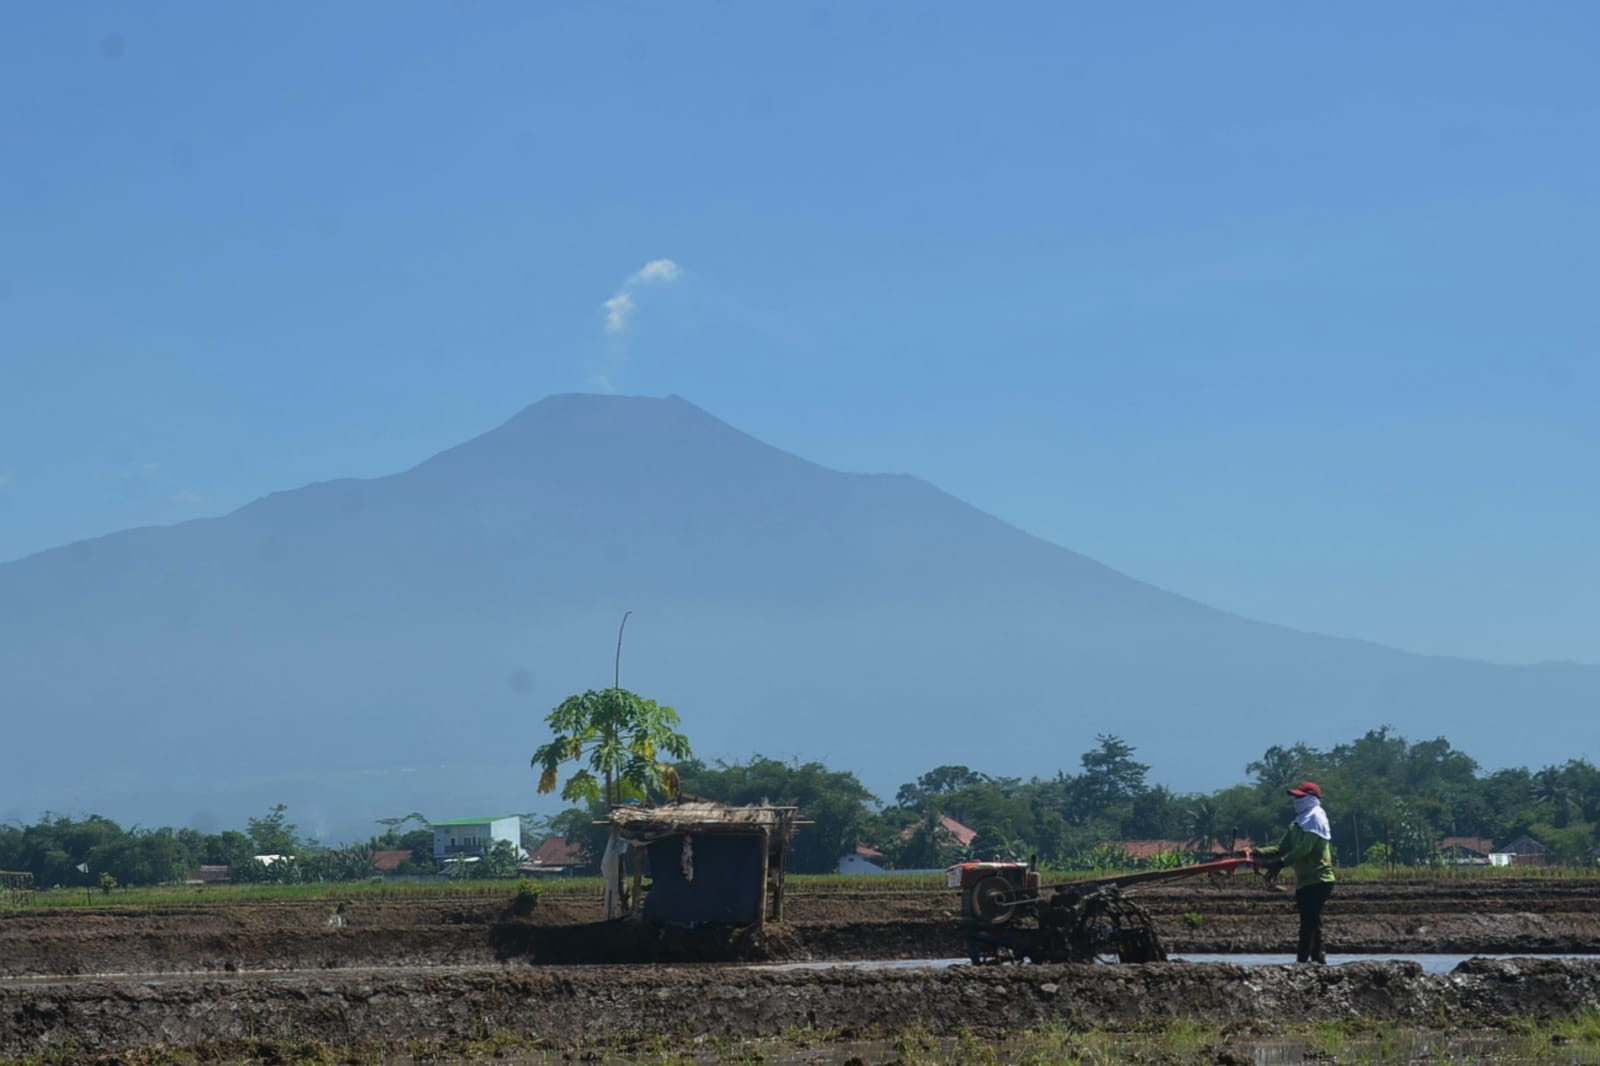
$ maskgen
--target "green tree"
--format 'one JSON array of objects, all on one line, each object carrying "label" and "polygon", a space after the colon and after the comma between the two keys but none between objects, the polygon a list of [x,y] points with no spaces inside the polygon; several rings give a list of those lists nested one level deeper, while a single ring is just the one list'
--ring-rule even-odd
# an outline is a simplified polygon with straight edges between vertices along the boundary
[{"label": "green tree", "polygon": [[1324,758],[1319,752],[1302,743],[1298,743],[1287,748],[1275,745],[1266,750],[1261,759],[1247,764],[1246,771],[1254,776],[1257,787],[1268,791],[1279,792],[1303,780],[1315,777]]},{"label": "green tree", "polygon": [[1187,812],[1177,796],[1164,786],[1157,785],[1134,795],[1128,805],[1128,813],[1122,820],[1120,836],[1130,839],[1166,839],[1182,835],[1187,821]]},{"label": "green tree", "polygon": [[[1221,809],[1215,798],[1203,797],[1194,801],[1185,812],[1185,826],[1188,846],[1198,852],[1210,852],[1215,842],[1221,840],[1225,832],[1222,820]],[[1224,848],[1228,842],[1222,841]]]},{"label": "green tree", "polygon": [[0,870],[17,871],[23,867],[24,832],[21,827],[12,825],[0,825]]},{"label": "green tree", "polygon": [[663,753],[682,760],[692,755],[687,737],[675,728],[681,722],[675,710],[617,687],[570,696],[546,717],[555,738],[537,750],[531,760],[531,767],[540,771],[538,790],[542,795],[556,789],[562,763],[586,760],[586,765],[571,775],[560,792],[563,800],[612,804],[628,799],[646,799],[653,790],[675,798],[679,791],[677,771],[658,757]]},{"label": "green tree", "polygon": [[1531,835],[1548,847],[1550,863],[1567,866],[1592,866],[1594,861],[1595,833],[1594,827],[1586,823],[1579,822],[1560,827],[1552,825],[1538,824],[1531,827]]},{"label": "green tree", "polygon": [[[568,808],[549,819],[547,837],[560,837],[577,843],[587,864],[598,865],[608,842],[608,829],[603,823],[607,813],[602,806],[596,804],[591,806]],[[695,765],[694,759],[678,767],[681,776],[687,777],[686,768]]]},{"label": "green tree", "polygon": [[1145,778],[1149,767],[1132,759],[1134,748],[1115,735],[1097,735],[1098,747],[1082,755],[1081,760],[1084,772],[1070,782],[1072,801],[1080,818],[1086,821],[1107,813],[1114,807],[1129,803],[1146,789]]},{"label": "green tree", "polygon": [[944,765],[921,775],[915,783],[902,785],[896,795],[895,804],[912,810],[919,808],[931,798],[942,797],[986,783],[990,779],[985,775],[974,771],[963,765]]},{"label": "green tree", "polygon": [[869,805],[876,799],[851,772],[830,770],[820,762],[789,763],[755,754],[746,764],[720,762],[713,768],[694,760],[678,767],[687,792],[721,802],[740,805],[767,802],[776,805],[797,807],[801,818],[814,822],[795,833],[787,859],[788,868],[795,873],[824,873],[836,870],[840,857],[851,852],[867,835]]},{"label": "green tree", "polygon": [[930,805],[925,816],[909,827],[909,831],[884,844],[885,854],[894,867],[900,869],[942,869],[965,858],[956,838],[942,823],[942,814],[935,805]]},{"label": "green tree", "polygon": [[1583,821],[1592,823],[1600,822],[1600,770],[1587,760],[1579,758],[1568,762],[1563,770],[1569,793],[1574,802],[1577,816]]},{"label": "green tree", "polygon": [[432,871],[435,867],[433,854],[434,842],[434,833],[432,829],[418,828],[407,832],[401,835],[396,845],[396,850],[404,849],[411,851],[411,857],[408,861],[413,870],[424,872]]},{"label": "green tree", "polygon": [[297,826],[287,822],[287,806],[279,802],[262,818],[249,818],[247,824],[248,833],[258,851],[257,854],[292,855],[300,849],[300,842],[297,836]]},{"label": "green tree", "polygon": [[518,847],[507,840],[496,840],[484,853],[478,862],[472,865],[470,876],[476,879],[513,879],[517,873],[520,857]]},{"label": "green tree", "polygon": [[343,881],[357,881],[366,880],[378,875],[375,853],[375,849],[369,844],[357,844],[335,853],[337,879]]},{"label": "green tree", "polygon": [[33,873],[36,883],[42,885],[82,885],[87,876],[76,868],[80,865],[91,862],[97,850],[104,850],[123,843],[126,835],[117,823],[99,815],[90,815],[80,821],[69,817],[46,814],[41,822],[24,830],[22,845],[22,868]]},{"label": "green tree", "polygon": [[202,861],[207,864],[224,865],[231,867],[240,867],[250,862],[256,853],[254,840],[238,830],[226,830],[218,834],[206,836]]},{"label": "green tree", "polygon": [[174,883],[181,880],[197,862],[197,858],[181,844],[176,833],[170,827],[152,831],[135,830],[95,847],[89,859],[91,867],[110,873],[121,885],[150,885]]},{"label": "green tree", "polygon": [[389,817],[377,819],[377,822],[385,827],[385,832],[373,841],[374,846],[381,849],[399,849],[404,827],[413,820],[425,828],[429,823],[425,816],[417,812],[411,812],[404,816]]},{"label": "green tree", "polygon": [[1549,814],[1553,825],[1560,830],[1566,828],[1573,813],[1582,809],[1581,805],[1569,786],[1567,776],[1561,769],[1551,765],[1536,772],[1529,787],[1530,798],[1545,812]]}]

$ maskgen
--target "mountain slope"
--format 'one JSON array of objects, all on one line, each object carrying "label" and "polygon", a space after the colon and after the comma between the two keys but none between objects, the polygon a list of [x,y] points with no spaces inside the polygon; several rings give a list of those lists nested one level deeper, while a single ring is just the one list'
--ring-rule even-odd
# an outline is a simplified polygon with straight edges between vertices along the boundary
[{"label": "mountain slope", "polygon": [[231,821],[281,799],[325,833],[365,834],[373,818],[419,809],[433,817],[536,806],[526,758],[541,740],[543,714],[567,692],[609,684],[616,621],[631,609],[623,683],[678,706],[702,755],[820,757],[885,792],[934,764],[953,761],[1014,775],[1071,769],[1099,731],[1131,740],[1159,778],[1182,788],[1226,784],[1268,744],[1300,739],[1329,744],[1386,722],[1415,737],[1444,734],[1484,760],[1543,763],[1595,748],[1592,732],[1569,739],[1600,697],[1600,669],[1568,666],[1506,667],[1422,656],[1250,622],[1156,589],[1010,527],[911,477],[835,473],[760,443],[681,400],[561,395],[535,404],[496,429],[391,477],[326,482],[268,496],[221,518],[115,534],[0,566],[0,692],[21,761],[0,795],[0,818],[93,808],[147,821]]}]

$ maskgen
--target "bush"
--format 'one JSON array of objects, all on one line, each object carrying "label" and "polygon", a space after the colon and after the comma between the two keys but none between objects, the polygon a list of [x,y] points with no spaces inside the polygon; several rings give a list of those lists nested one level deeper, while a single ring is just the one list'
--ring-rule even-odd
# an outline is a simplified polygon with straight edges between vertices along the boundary
[{"label": "bush", "polygon": [[520,878],[518,882],[512,905],[512,912],[519,917],[526,917],[532,914],[537,905],[541,892],[540,886],[526,878]]}]

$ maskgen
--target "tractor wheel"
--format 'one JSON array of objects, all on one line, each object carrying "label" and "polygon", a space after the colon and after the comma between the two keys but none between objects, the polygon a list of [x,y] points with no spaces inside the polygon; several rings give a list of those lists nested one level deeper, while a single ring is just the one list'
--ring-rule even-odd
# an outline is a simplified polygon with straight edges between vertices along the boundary
[{"label": "tractor wheel", "polygon": [[991,875],[981,879],[970,888],[968,894],[970,915],[981,924],[995,926],[1005,924],[1013,915],[1015,908],[1007,905],[1013,899],[1013,888],[1003,877]]},{"label": "tractor wheel", "polygon": [[1165,961],[1167,955],[1160,945],[1153,920],[1145,910],[1114,887],[1107,887],[1084,897],[1069,936],[1074,957],[1086,960],[1112,954],[1125,963]]}]

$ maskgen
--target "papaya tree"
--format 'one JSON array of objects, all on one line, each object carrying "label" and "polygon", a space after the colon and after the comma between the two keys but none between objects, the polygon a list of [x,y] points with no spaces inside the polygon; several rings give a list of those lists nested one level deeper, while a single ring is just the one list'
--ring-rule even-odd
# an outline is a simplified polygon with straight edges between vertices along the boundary
[{"label": "papaya tree", "polygon": [[662,756],[683,759],[692,756],[688,738],[676,728],[681,723],[676,711],[618,686],[568,697],[546,717],[555,738],[535,751],[530,766],[540,771],[538,790],[542,795],[556,790],[563,763],[578,762],[583,765],[569,776],[560,793],[563,801],[614,804],[630,799],[644,800],[652,790],[677,798],[678,773]]}]

